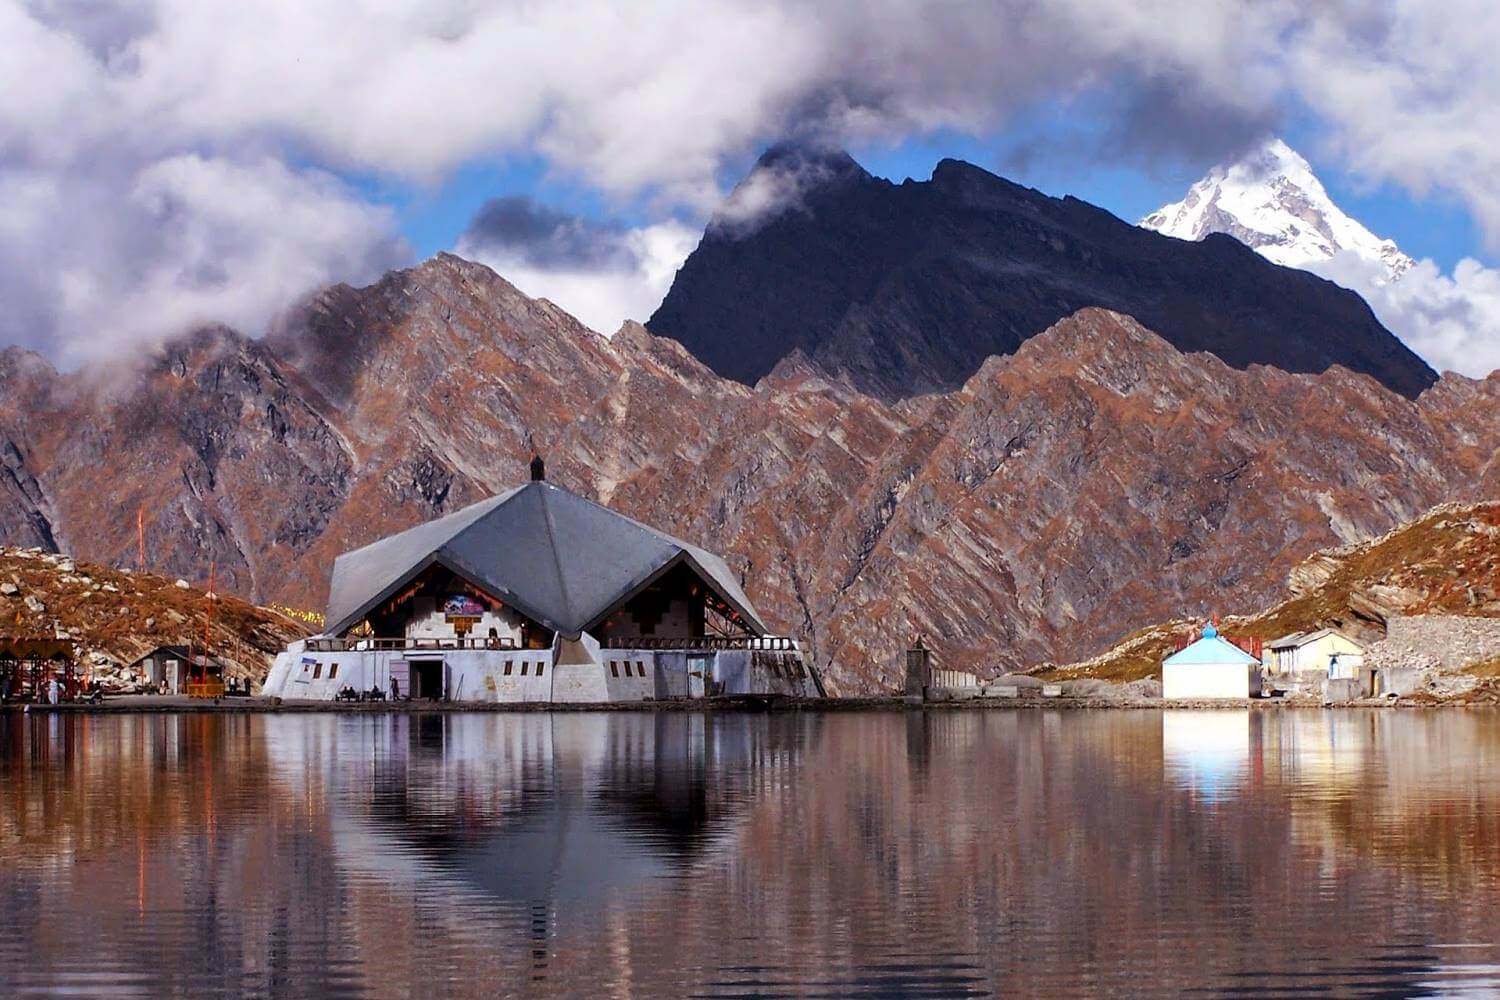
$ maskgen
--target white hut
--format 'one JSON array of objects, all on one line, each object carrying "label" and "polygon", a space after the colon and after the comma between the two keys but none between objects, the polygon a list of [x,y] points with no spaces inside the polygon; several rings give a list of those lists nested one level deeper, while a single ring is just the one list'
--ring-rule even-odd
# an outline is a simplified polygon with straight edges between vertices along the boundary
[{"label": "white hut", "polygon": [[1216,627],[1211,622],[1203,630],[1202,637],[1164,660],[1162,666],[1162,686],[1164,699],[1247,699],[1261,691],[1261,664],[1256,658],[1220,636]]}]

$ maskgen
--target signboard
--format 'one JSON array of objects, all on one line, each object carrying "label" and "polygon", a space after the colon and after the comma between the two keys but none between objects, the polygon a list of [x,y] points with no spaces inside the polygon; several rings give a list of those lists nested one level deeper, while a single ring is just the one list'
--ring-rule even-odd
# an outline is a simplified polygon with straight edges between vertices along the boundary
[{"label": "signboard", "polygon": [[487,609],[484,604],[469,594],[452,594],[445,599],[443,605],[443,613],[447,616],[479,617],[483,615]]}]

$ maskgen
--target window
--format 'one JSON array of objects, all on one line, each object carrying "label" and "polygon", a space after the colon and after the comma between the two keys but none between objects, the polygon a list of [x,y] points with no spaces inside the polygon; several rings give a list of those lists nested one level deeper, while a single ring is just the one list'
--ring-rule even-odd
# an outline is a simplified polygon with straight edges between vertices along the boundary
[{"label": "window", "polygon": [[536,676],[539,677],[543,676],[545,664],[539,661],[537,665]]},{"label": "window", "polygon": [[504,676],[512,676],[513,661],[507,660],[504,665]]},{"label": "window", "polygon": [[337,677],[338,665],[337,662],[330,664],[329,669],[328,678],[331,680]]},{"label": "window", "polygon": [[527,676],[528,670],[528,661],[522,661],[521,663],[520,672],[521,676]]},{"label": "window", "polygon": [[609,661],[611,676],[617,678],[619,677],[618,662],[616,661]]},{"label": "window", "polygon": [[642,677],[646,677],[646,669],[644,661],[638,661],[637,668],[638,676]]},{"label": "window", "polygon": [[313,675],[313,679],[318,679],[321,677],[322,669],[322,665],[320,662],[314,664]]}]

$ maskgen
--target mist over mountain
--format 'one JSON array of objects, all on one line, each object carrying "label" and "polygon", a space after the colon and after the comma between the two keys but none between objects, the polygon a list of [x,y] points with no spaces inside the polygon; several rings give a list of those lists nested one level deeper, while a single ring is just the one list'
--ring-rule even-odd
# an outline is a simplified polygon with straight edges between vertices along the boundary
[{"label": "mist over mountain", "polygon": [[1448,272],[1431,259],[1414,260],[1392,240],[1379,237],[1335,203],[1306,160],[1281,139],[1272,139],[1233,163],[1218,166],[1190,187],[1184,198],[1147,215],[1140,226],[1185,240],[1201,240],[1215,233],[1231,235],[1273,262],[1306,270],[1359,292],[1384,325],[1435,367],[1481,377],[1500,367],[1500,273],[1473,258],[1463,258]]},{"label": "mist over mountain", "polygon": [[1182,351],[1209,351],[1236,368],[1265,363],[1290,372],[1322,372],[1335,365],[1370,375],[1395,392],[1414,397],[1437,379],[1431,368],[1381,325],[1359,296],[1303,271],[1277,266],[1234,239],[1214,233],[1192,243],[1141,229],[1077,198],[1052,198],[957,160],[940,161],[929,180],[897,184],[869,175],[844,152],[778,147],[763,156],[710,225],[647,325],[657,334],[674,338],[720,374],[751,385],[794,353],[859,389],[889,400],[958,387],[992,355],[1012,354],[1023,342],[1083,307],[1101,307],[1133,316]]}]

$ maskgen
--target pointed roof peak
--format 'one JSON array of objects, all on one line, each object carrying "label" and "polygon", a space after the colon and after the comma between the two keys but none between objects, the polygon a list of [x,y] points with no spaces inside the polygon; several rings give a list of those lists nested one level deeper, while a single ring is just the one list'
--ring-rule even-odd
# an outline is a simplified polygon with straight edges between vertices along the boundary
[{"label": "pointed roof peak", "polygon": [[720,557],[630,518],[548,481],[531,481],[442,518],[422,524],[339,556],[334,566],[327,617],[329,634],[342,634],[427,567],[439,563],[544,626],[565,635],[576,635],[593,627],[600,618],[672,566],[683,560],[754,628],[765,629],[733,574]]}]

